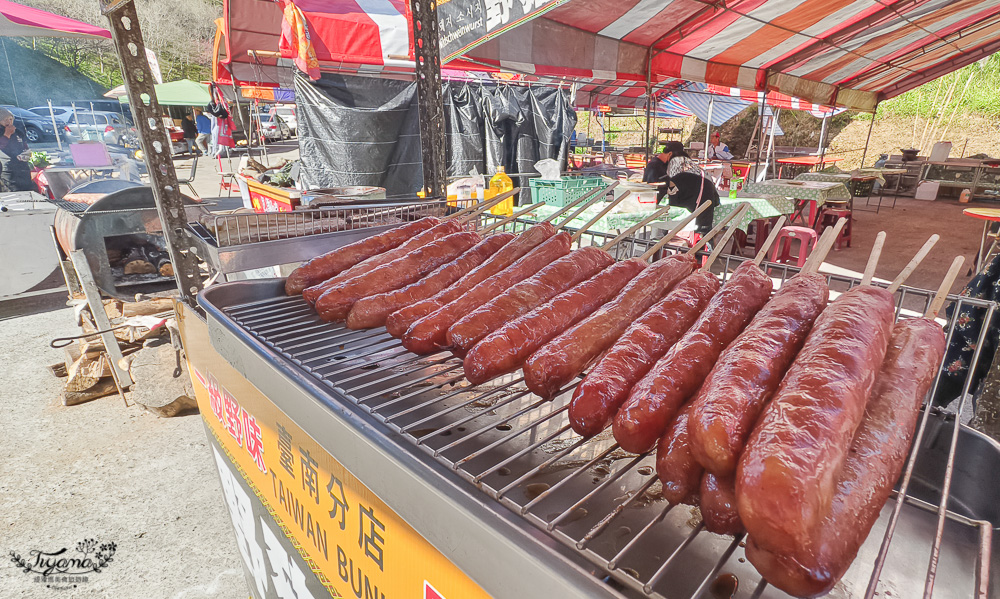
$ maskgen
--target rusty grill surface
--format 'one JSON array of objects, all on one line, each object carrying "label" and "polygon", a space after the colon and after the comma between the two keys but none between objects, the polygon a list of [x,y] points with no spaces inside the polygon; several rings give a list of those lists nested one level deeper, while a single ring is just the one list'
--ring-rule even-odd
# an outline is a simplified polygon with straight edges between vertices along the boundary
[{"label": "rusty grill surface", "polygon": [[[412,355],[383,329],[351,331],[336,323],[324,323],[301,297],[283,297],[279,281],[261,281],[241,301],[213,307],[279,359],[293,364],[301,376],[321,381],[335,401],[347,401],[383,422],[385,435],[398,435],[410,442],[413,452],[424,452],[466,481],[469,494],[481,493],[498,502],[557,541],[565,551],[584,557],[611,587],[628,596],[650,596],[670,599],[702,597],[788,597],[766,583],[744,558],[743,539],[715,535],[705,531],[697,508],[669,504],[661,497],[652,454],[634,456],[619,449],[609,431],[585,441],[571,430],[566,412],[575,382],[551,402],[530,394],[518,372],[476,387],[464,379],[461,360],[445,352],[427,356]],[[993,563],[992,538],[1000,497],[989,468],[1000,463],[997,445],[958,423],[971,406],[969,379],[954,414],[946,414],[936,408],[926,408],[918,425],[912,452],[896,493],[887,504],[849,572],[829,596],[834,597],[996,597],[989,575]],[[918,311],[929,304],[933,292],[904,287],[897,295],[897,317],[907,317],[907,305]],[[982,307],[989,323],[995,305],[990,303],[952,296],[946,305]],[[830,288],[837,294],[858,283],[856,279],[830,275]],[[778,283],[795,274],[796,268],[765,264]],[[723,279],[743,258],[728,257],[719,260]],[[646,242],[634,239],[618,250],[626,254],[643,250]],[[946,328],[949,341],[955,329],[953,322]]]}]

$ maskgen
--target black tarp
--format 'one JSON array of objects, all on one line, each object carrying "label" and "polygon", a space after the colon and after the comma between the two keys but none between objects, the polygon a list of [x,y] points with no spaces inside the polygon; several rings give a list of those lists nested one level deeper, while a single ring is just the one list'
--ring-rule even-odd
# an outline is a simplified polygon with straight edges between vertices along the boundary
[{"label": "black tarp", "polygon": [[[324,74],[320,80],[313,82],[301,75],[296,76],[295,84],[300,155],[309,185],[315,187],[334,187],[356,185],[385,187],[389,196],[412,195],[422,187],[422,166],[415,82],[330,74]],[[491,83],[450,81],[443,84],[445,125],[450,176],[465,176],[473,169],[482,174],[493,174],[500,165],[509,172],[532,173],[535,161],[545,158],[553,158],[565,164],[569,141],[576,124],[576,115],[571,106],[568,90],[551,87],[532,87]],[[520,180],[522,204],[528,202],[530,193],[527,176]]]}]

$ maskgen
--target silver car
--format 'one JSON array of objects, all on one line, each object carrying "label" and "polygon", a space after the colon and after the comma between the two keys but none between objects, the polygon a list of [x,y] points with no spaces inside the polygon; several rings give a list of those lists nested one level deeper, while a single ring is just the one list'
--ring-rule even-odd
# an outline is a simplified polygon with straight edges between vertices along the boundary
[{"label": "silver car", "polygon": [[134,127],[130,124],[119,113],[100,111],[83,111],[77,110],[67,121],[64,127],[64,132],[71,142],[76,141],[100,141],[112,145],[122,145],[122,139],[134,137],[137,133]]}]

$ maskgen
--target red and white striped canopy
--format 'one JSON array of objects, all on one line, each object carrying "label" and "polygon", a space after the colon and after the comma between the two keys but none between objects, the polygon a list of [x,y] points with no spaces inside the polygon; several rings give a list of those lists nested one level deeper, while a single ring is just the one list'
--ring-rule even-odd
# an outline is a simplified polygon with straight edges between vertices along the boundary
[{"label": "red and white striped canopy", "polygon": [[677,78],[751,90],[772,90],[820,104],[873,110],[878,101],[890,98],[1000,50],[1000,2],[994,0],[570,0],[544,14],[466,52],[466,56],[497,67],[540,74],[617,79],[645,80],[649,73],[653,81]]}]

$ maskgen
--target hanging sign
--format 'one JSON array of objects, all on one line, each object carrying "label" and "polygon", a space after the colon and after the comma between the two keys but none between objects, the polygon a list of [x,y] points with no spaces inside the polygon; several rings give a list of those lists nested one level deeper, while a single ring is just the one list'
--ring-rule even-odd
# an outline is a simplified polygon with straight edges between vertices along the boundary
[{"label": "hanging sign", "polygon": [[442,63],[446,63],[475,47],[508,30],[563,4],[569,0],[440,0],[437,9],[438,15],[440,52]]}]

